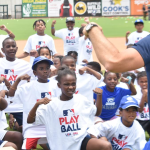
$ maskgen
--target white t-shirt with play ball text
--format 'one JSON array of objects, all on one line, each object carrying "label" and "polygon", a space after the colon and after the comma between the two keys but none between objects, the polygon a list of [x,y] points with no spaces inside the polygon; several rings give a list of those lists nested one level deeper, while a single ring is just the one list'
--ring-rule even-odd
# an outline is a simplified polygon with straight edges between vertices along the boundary
[{"label": "white t-shirt with play ball text", "polygon": [[133,123],[131,127],[126,127],[122,122],[120,116],[119,118],[109,121],[107,121],[103,123],[99,123],[95,125],[90,128],[89,127],[88,133],[93,135],[97,137],[105,137],[107,138],[110,143],[111,141],[112,149],[115,150],[123,150],[121,149],[126,147],[124,146],[129,146],[133,148],[131,149],[138,150],[143,150],[144,147],[146,143],[145,134],[143,129],[139,123],[135,120],[134,119]]},{"label": "white t-shirt with play ball text", "polygon": [[66,29],[62,29],[55,31],[55,36],[61,38],[63,40],[64,44],[64,55],[68,55],[66,54],[70,51],[74,51],[78,52],[79,48],[79,28],[74,28],[74,29],[70,31],[70,30],[67,29],[69,28],[64,28]]},{"label": "white t-shirt with play ball text", "polygon": [[45,127],[44,125],[36,126],[32,124],[28,124],[27,122],[27,118],[30,111],[33,107],[37,101],[45,97],[49,98],[49,100],[52,96],[51,87],[51,81],[50,81],[46,83],[41,83],[35,80],[34,81],[27,83],[19,87],[16,92],[14,98],[16,103],[22,103],[23,105],[23,134],[24,138],[29,138],[42,137],[46,137],[46,132]]},{"label": "white t-shirt with play ball text", "polygon": [[[41,47],[46,47],[46,46],[52,51],[52,55],[55,55],[57,53],[55,47],[54,40],[49,35],[45,34],[44,36],[40,36],[36,34],[32,35],[28,38],[28,39],[24,49],[25,52],[30,53],[31,50],[37,50]],[[30,56],[30,62],[32,65],[35,57]]]},{"label": "white t-shirt with play ball text", "polygon": [[[144,121],[145,120],[149,120],[150,119],[149,116],[149,110],[148,103],[145,102],[143,110],[140,114],[140,112],[137,113],[137,119]],[[142,88],[138,87],[135,89],[137,90],[137,94],[131,97],[134,97],[138,102],[140,104],[142,97],[143,93],[142,95],[141,89]]]},{"label": "white t-shirt with play ball text", "polygon": [[[4,58],[0,58],[0,74],[1,78],[2,76],[6,78],[10,83],[11,85],[15,82],[18,77],[22,75],[27,74],[34,77],[33,72],[31,68],[31,65],[27,62],[21,59],[15,59],[15,61],[10,61],[6,60],[5,56]],[[5,112],[22,112],[23,108],[22,104],[20,104],[10,103],[11,100],[13,103],[13,97],[12,97],[7,98],[6,96],[6,99],[8,103],[8,105],[6,109],[5,108]],[[18,87],[19,86],[27,82],[28,81],[23,80],[19,83]]]},{"label": "white t-shirt with play ball text", "polygon": [[[48,104],[39,106],[36,113],[35,123],[36,125],[45,124],[46,127],[47,139],[50,146],[51,150],[80,150],[81,144],[84,138],[86,137],[87,133],[87,128],[94,124],[94,117],[96,113],[96,107],[83,96],[79,94],[77,96],[75,93],[72,99],[67,101],[63,101],[58,98],[52,98],[52,101]],[[56,144],[56,140],[57,142],[59,144]]]},{"label": "white t-shirt with play ball text", "polygon": [[92,53],[93,47],[91,42],[88,37],[85,41],[85,36],[83,36],[79,38],[79,44],[78,59],[78,64],[82,64],[84,62],[81,62],[85,59],[89,62],[93,61]]}]

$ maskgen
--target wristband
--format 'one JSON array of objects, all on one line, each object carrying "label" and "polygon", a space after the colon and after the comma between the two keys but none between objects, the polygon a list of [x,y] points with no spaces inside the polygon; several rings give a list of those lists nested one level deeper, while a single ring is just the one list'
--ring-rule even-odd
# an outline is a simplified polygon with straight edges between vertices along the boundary
[{"label": "wristband", "polygon": [[132,77],[129,76],[126,78],[130,80],[127,82],[130,86],[132,78]]},{"label": "wristband", "polygon": [[55,27],[51,27],[51,29],[55,29]]}]

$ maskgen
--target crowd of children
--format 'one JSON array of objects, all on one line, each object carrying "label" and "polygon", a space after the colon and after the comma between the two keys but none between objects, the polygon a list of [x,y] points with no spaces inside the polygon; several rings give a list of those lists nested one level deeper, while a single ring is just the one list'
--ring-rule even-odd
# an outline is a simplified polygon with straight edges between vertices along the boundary
[{"label": "crowd of children", "polygon": [[[53,38],[45,34],[46,23],[42,19],[34,21],[33,28],[37,33],[28,38],[24,51],[21,55],[16,56],[18,48],[14,39],[15,36],[3,25],[0,29],[5,30],[10,35],[5,37],[2,42],[2,54],[0,51],[0,139],[0,148],[5,147],[11,147],[17,150],[25,149],[27,150],[36,149],[38,144],[45,150],[138,150],[149,149],[145,136],[145,130],[150,136],[150,124],[149,111],[147,97],[147,76],[144,68],[123,73],[114,73],[107,70],[103,73],[98,62],[93,61],[92,54],[92,44],[90,40],[83,35],[84,23],[81,28],[74,28],[75,20],[73,17],[67,17],[66,22],[67,29],[55,30],[56,21],[52,21],[51,30],[52,35],[62,38],[64,42],[64,56],[57,53],[55,47]],[[136,20],[135,25],[139,36],[142,31],[143,20]],[[28,56],[30,54],[30,63],[20,59]],[[7,115],[9,119],[9,127],[14,131],[7,131],[8,126],[6,116]],[[127,41],[128,45],[136,42],[131,43],[131,35]],[[87,23],[90,21],[86,18]]]}]

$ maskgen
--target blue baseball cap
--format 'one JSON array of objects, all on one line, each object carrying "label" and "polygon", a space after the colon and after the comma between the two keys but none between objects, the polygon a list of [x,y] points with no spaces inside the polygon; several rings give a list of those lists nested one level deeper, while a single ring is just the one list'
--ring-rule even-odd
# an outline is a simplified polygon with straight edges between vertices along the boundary
[{"label": "blue baseball cap", "polygon": [[44,56],[40,56],[36,58],[35,58],[33,63],[32,68],[34,71],[34,66],[38,63],[42,61],[46,61],[50,64],[48,65],[53,65],[53,62],[45,57]]},{"label": "blue baseball cap", "polygon": [[134,106],[140,108],[136,99],[135,98],[128,95],[129,96],[124,96],[121,100],[119,107],[120,108],[124,109]]},{"label": "blue baseball cap", "polygon": [[137,23],[141,23],[144,24],[144,21],[142,19],[138,19],[134,22],[135,26]]}]

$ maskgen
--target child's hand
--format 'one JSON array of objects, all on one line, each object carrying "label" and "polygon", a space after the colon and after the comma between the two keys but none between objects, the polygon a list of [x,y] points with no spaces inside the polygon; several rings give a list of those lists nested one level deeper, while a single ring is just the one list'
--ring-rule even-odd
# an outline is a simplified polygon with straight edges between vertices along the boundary
[{"label": "child's hand", "polygon": [[0,85],[5,79],[5,77],[0,77]]},{"label": "child's hand", "polygon": [[14,125],[14,118],[10,118],[9,121],[9,125],[10,129],[12,129]]},{"label": "child's hand", "polygon": [[126,83],[130,80],[129,79],[122,77],[121,77],[120,81]]},{"label": "child's hand", "polygon": [[88,25],[89,23],[89,17],[85,17],[84,20]]},{"label": "child's hand", "polygon": [[56,24],[56,20],[53,20],[52,23],[52,25],[55,25]]},{"label": "child's hand", "polygon": [[82,61],[82,62],[87,64],[89,62],[85,59],[83,60]]},{"label": "child's hand", "polygon": [[103,91],[103,90],[99,88],[95,88],[95,90],[93,90],[94,93],[98,95],[102,95]]},{"label": "child's hand", "polygon": [[142,94],[145,96],[147,96],[148,90],[146,89],[142,89]]},{"label": "child's hand", "polygon": [[126,34],[127,37],[130,33],[130,31],[127,31]]},{"label": "child's hand", "polygon": [[27,74],[23,75],[18,78],[21,80],[27,80],[25,81],[30,82],[30,78],[32,78]]},{"label": "child's hand", "polygon": [[6,26],[5,25],[1,25],[0,28],[0,29],[5,31],[6,30]]},{"label": "child's hand", "polygon": [[3,97],[4,98],[6,94],[8,97],[8,91],[6,90],[1,90],[0,93],[0,97]]},{"label": "child's hand", "polygon": [[85,67],[79,69],[79,74],[81,75],[85,73],[87,69],[86,65]]},{"label": "child's hand", "polygon": [[52,99],[48,99],[46,96],[45,98],[41,99],[38,101],[37,102],[38,105],[45,104],[45,105],[49,103],[51,100]]},{"label": "child's hand", "polygon": [[38,56],[38,52],[35,50],[31,50],[29,54],[29,55],[33,57],[37,57]]}]

